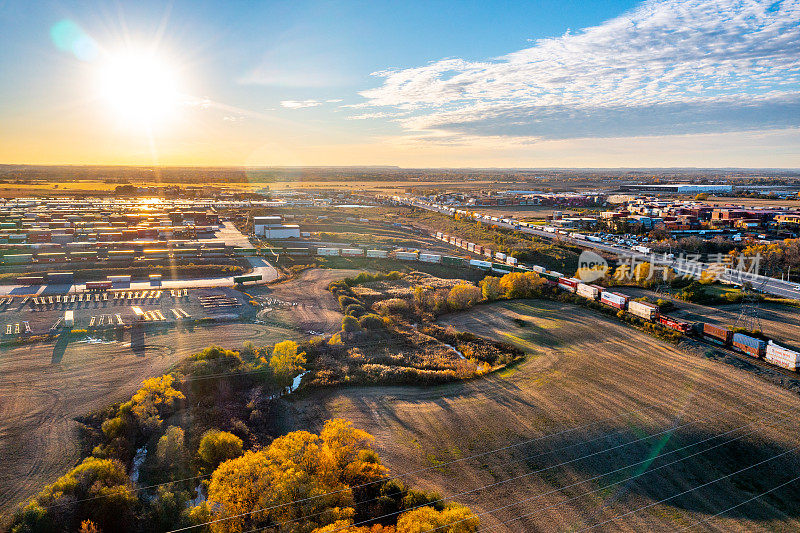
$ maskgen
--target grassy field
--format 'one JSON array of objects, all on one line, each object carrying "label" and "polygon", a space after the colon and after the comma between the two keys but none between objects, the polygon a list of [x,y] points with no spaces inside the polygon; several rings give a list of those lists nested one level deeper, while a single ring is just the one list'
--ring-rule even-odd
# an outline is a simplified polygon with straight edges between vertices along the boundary
[{"label": "grassy field", "polygon": [[[467,313],[447,316],[444,324],[522,346],[532,355],[523,363],[480,380],[434,387],[367,387],[312,393],[294,403],[294,414],[285,421],[286,429],[318,427],[323,419],[341,415],[376,436],[377,450],[394,473],[414,471],[407,481],[461,501],[480,514],[485,531],[673,531],[710,519],[694,531],[790,531],[800,527],[798,504],[792,484],[739,507],[727,509],[791,479],[800,464],[800,436],[796,431],[800,398],[743,371],[682,352],[675,347],[592,312],[571,305],[539,301],[517,301],[483,305]],[[734,472],[760,462],[764,463],[740,473]],[[775,415],[786,410],[794,410],[786,416]],[[531,513],[521,520],[501,523]],[[474,458],[470,456],[503,448]]]}]

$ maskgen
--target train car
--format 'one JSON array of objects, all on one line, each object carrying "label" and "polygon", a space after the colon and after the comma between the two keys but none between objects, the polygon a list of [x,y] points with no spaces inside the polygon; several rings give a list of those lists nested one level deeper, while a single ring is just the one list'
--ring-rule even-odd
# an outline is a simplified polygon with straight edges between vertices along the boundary
[{"label": "train car", "polygon": [[492,263],[491,270],[492,273],[502,275],[500,276],[511,273],[511,269],[510,271],[505,264]]},{"label": "train car", "polygon": [[357,248],[342,248],[341,251],[341,255],[347,257],[360,257],[364,255],[364,250]]},{"label": "train car", "polygon": [[33,254],[8,254],[3,256],[3,264],[8,265],[24,265],[29,264],[33,262]]},{"label": "train car", "polygon": [[597,300],[602,292],[602,288],[595,285],[587,284],[583,283],[579,283],[577,286],[576,292],[578,295],[591,300]]},{"label": "train car", "polygon": [[387,258],[388,256],[388,252],[384,250],[366,250],[366,257],[371,258]]},{"label": "train car", "polygon": [[448,266],[460,267],[464,267],[469,266],[469,262],[466,258],[451,256],[442,256],[442,264]]},{"label": "train car", "polygon": [[[311,255],[311,251],[309,248],[296,247],[292,248],[287,248],[283,249],[283,253],[285,253],[290,256],[306,256]],[[334,248],[321,248],[316,250],[319,255],[338,255],[338,249]],[[319,253],[320,249],[326,251],[326,253]],[[282,252],[280,252],[273,249],[273,253],[274,252],[278,254]],[[330,250],[337,250],[336,254],[335,254]]]},{"label": "train car", "polygon": [[666,315],[660,315],[658,319],[658,323],[666,327],[685,334],[689,333],[693,327],[690,323],[682,321]]},{"label": "train car", "polygon": [[735,348],[753,357],[759,358],[763,358],[765,355],[767,345],[766,341],[753,337],[739,333],[734,333],[730,344]]},{"label": "train car", "polygon": [[732,339],[733,333],[731,330],[708,323],[702,323],[702,334],[706,337],[715,342],[725,345],[730,345]]},{"label": "train car", "polygon": [[657,305],[639,301],[633,300],[628,302],[628,312],[640,318],[650,321],[657,321],[659,315],[659,311]]},{"label": "train car", "polygon": [[773,364],[797,372],[800,361],[800,352],[781,346],[771,340],[767,342],[765,353],[765,360]]},{"label": "train car", "polygon": [[556,272],[544,271],[539,274],[547,280],[557,284],[559,279],[563,276],[560,273]]},{"label": "train car", "polygon": [[474,268],[477,268],[483,270],[487,270],[487,271],[492,269],[492,264],[490,261],[486,261],[474,259],[469,260],[469,265]]},{"label": "train car", "polygon": [[441,263],[442,259],[442,256],[438,254],[434,254],[420,253],[419,256],[419,261],[423,262],[432,263]]},{"label": "train car", "polygon": [[601,291],[600,302],[602,303],[608,305],[617,309],[624,310],[626,309],[629,301],[629,297],[623,294],[609,291]]},{"label": "train car", "polygon": [[566,290],[570,292],[576,293],[577,287],[580,282],[577,278],[570,278],[560,277],[557,282],[560,289]]},{"label": "train car", "polygon": [[317,249],[317,255],[324,256],[340,256],[340,249],[331,247],[321,247]]},{"label": "train car", "polygon": [[413,261],[418,260],[419,254],[415,251],[411,252],[407,251],[395,251],[395,258],[400,260]]}]

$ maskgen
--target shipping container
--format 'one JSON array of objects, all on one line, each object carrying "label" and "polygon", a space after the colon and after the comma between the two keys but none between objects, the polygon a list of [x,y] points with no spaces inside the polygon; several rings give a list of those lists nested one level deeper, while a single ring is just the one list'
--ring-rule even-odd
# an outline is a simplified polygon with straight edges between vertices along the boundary
[{"label": "shipping container", "polygon": [[665,315],[659,315],[658,322],[662,325],[671,329],[684,333],[689,333],[692,328],[691,324]]},{"label": "shipping container", "polygon": [[558,280],[558,287],[564,290],[571,292],[575,292],[580,281],[575,278],[568,278],[560,277]]},{"label": "shipping container", "polygon": [[132,280],[130,275],[109,275],[108,277],[107,275],[107,280],[113,283],[128,283]]},{"label": "shipping container", "polygon": [[395,258],[401,260],[418,260],[418,252],[400,251],[395,251]]},{"label": "shipping container", "polygon": [[419,261],[423,262],[432,263],[441,263],[442,256],[438,254],[434,254],[420,253],[419,256]]},{"label": "shipping container", "polygon": [[633,300],[628,302],[628,312],[638,317],[651,321],[656,321],[658,317],[658,306],[649,303]]},{"label": "shipping container", "polygon": [[70,328],[74,326],[74,313],[72,310],[68,310],[66,311],[65,312],[63,322],[65,327],[70,327]]},{"label": "shipping container", "polygon": [[703,323],[702,330],[704,335],[711,338],[713,340],[726,345],[730,345],[733,334],[732,330],[707,323]]},{"label": "shipping container", "polygon": [[608,291],[601,292],[600,302],[615,308],[622,310],[626,309],[629,300],[628,296],[624,294]]},{"label": "shipping container", "polygon": [[747,354],[757,358],[761,358],[765,356],[766,347],[767,345],[766,341],[739,333],[734,333],[731,342],[733,347]]},{"label": "shipping container", "polygon": [[490,270],[492,267],[492,262],[486,261],[473,259],[468,261],[471,267],[477,268],[483,270]]},{"label": "shipping container", "polygon": [[384,258],[388,257],[388,252],[383,250],[367,250],[366,253],[366,257],[371,258]]},{"label": "shipping container", "polygon": [[495,259],[496,259],[500,261],[505,261],[507,257],[508,256],[504,253],[500,252],[496,252],[495,255]]},{"label": "shipping container", "polygon": [[86,282],[86,290],[91,291],[96,291],[107,290],[112,288],[112,281],[105,280],[107,281],[90,281]]},{"label": "shipping container", "polygon": [[44,276],[24,276],[16,278],[16,282],[21,285],[29,285],[27,286],[42,285],[45,280]]},{"label": "shipping container", "polygon": [[770,340],[766,345],[765,356],[765,360],[775,365],[791,370],[796,371],[798,368],[798,364],[800,361],[800,351],[796,351],[779,345]]},{"label": "shipping container", "polygon": [[28,264],[32,263],[33,259],[33,254],[8,254],[3,256],[3,264],[12,265],[19,265]]},{"label": "shipping container", "polygon": [[48,283],[65,284],[69,283],[71,285],[74,281],[74,272],[54,272],[52,273],[47,273],[47,279]]},{"label": "shipping container", "polygon": [[537,265],[533,265],[532,268],[532,270],[538,273],[542,274],[546,272],[546,270],[544,267]]},{"label": "shipping container", "polygon": [[451,256],[442,256],[442,264],[447,266],[462,267],[469,266],[469,262],[466,258]]},{"label": "shipping container", "polygon": [[345,249],[341,249],[341,254],[342,256],[351,257],[359,257],[364,255],[364,251],[362,249],[352,248],[343,248]]},{"label": "shipping container", "polygon": [[514,257],[508,256],[505,263],[511,266],[517,266],[518,264],[518,260]]},{"label": "shipping container", "polygon": [[588,299],[594,300],[598,299],[600,295],[601,290],[598,286],[583,283],[579,283],[576,292],[578,295]]},{"label": "shipping container", "polygon": [[317,255],[324,256],[338,256],[340,252],[340,248],[332,248],[322,247],[317,249]]}]

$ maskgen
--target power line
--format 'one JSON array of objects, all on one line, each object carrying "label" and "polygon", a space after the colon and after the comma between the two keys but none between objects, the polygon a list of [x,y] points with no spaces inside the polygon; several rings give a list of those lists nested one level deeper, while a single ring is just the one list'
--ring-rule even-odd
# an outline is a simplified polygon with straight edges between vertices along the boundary
[{"label": "power line", "polygon": [[673,499],[710,485],[761,465],[793,452],[800,450],[800,446],[790,449],[763,460],[738,470],[697,486],[691,489],[686,490],[663,499],[627,512],[621,515],[616,516],[610,519],[603,521],[577,531],[576,533],[591,530],[599,526],[618,519],[635,513],[641,510],[646,509]]},{"label": "power line", "polygon": [[[720,447],[755,433],[754,430],[724,442],[694,453],[677,460],[675,460],[647,471],[601,487],[569,498],[556,504],[541,508],[505,521],[485,529],[487,531],[527,517],[542,511],[559,507],[567,503],[614,486],[623,481],[631,481],[646,474],[659,470]],[[558,492],[566,489],[608,476],[639,464],[644,464],[652,460],[646,460],[623,467],[540,494],[475,515],[482,516],[489,514]],[[719,437],[733,432],[758,422],[762,422],[766,419],[758,419],[749,423],[720,434],[715,435],[699,441],[668,452],[659,457],[664,457],[693,446],[699,445]]]},{"label": "power line", "polygon": [[[584,445],[600,440],[605,439],[614,434],[621,433],[625,429],[620,429],[609,434],[605,434],[586,441],[577,442],[569,445],[538,453],[525,456],[518,459],[510,459],[500,463],[501,465],[528,460],[557,452]],[[272,528],[310,518],[323,514],[325,510],[315,513],[306,515],[289,520],[274,524],[267,527]],[[404,512],[428,505],[436,502],[454,498],[454,497],[487,488],[486,485],[474,490],[458,494],[411,508],[402,510]],[[377,497],[357,503],[363,504],[378,500],[381,497]],[[497,485],[516,480],[518,478],[511,478],[511,479],[496,483]],[[732,409],[719,412],[716,416],[724,412],[732,410]],[[518,477],[524,477],[531,474],[526,474]],[[656,435],[652,435],[645,438],[649,438]]]},{"label": "power line", "polygon": [[[266,508],[257,509],[247,512],[169,531],[168,533],[173,533],[245,516],[259,512],[271,510],[293,504],[305,502],[351,490],[366,487],[378,483],[382,483],[403,477],[462,462],[472,459],[489,455],[552,437],[558,436],[589,427],[599,423],[613,420],[652,408],[652,406],[647,406],[618,415],[561,431],[526,440],[510,445],[449,461],[432,466],[419,469],[350,487],[280,504]],[[734,407],[717,412],[714,416],[738,409]],[[656,434],[638,439],[650,438]],[[654,405],[664,405],[670,402]]]},{"label": "power line", "polygon": [[678,531],[685,531],[703,523],[705,523],[717,517],[741,506],[754,501],[783,487],[800,480],[800,475],[799,475],[791,479],[772,488],[741,502],[716,513],[715,514],[700,520]]},{"label": "power line", "polygon": [[[356,527],[370,523],[383,518],[387,518],[433,504],[482,490],[488,488],[501,485],[509,482],[514,481],[555,468],[617,449],[667,433],[670,433],[679,428],[688,426],[697,422],[693,421],[681,425],[673,426],[669,429],[650,435],[633,440],[626,443],[599,450],[590,454],[560,463],[501,481],[485,485],[468,491],[464,491],[423,504],[364,520],[345,527],[333,530],[327,533],[335,533],[351,527]],[[722,413],[718,413],[700,420],[704,420],[710,418],[714,418]],[[243,516],[257,512],[260,510],[255,510],[239,516]],[[258,528],[250,531],[260,531],[272,526],[262,528]],[[729,411],[733,409],[721,411],[724,412]]]}]

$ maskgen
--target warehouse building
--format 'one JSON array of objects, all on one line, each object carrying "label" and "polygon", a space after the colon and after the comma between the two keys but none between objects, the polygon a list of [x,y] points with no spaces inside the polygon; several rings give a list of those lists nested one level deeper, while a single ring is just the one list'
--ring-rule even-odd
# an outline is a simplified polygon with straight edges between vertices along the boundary
[{"label": "warehouse building", "polygon": [[281,239],[300,238],[300,230],[299,225],[287,224],[283,224],[283,219],[279,216],[260,216],[253,218],[254,226],[254,233],[259,236],[269,239]]}]

